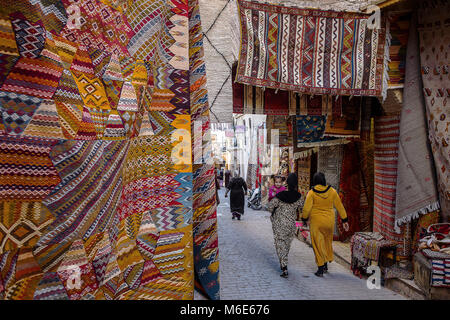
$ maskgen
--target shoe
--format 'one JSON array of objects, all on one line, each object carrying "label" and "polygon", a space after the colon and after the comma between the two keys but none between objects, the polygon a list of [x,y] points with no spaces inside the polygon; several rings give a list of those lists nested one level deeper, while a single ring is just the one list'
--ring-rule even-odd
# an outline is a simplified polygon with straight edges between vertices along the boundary
[{"label": "shoe", "polygon": [[232,220],[236,219],[235,218],[235,213],[233,213],[232,216]]},{"label": "shoe", "polygon": [[241,216],[239,215],[238,214],[237,218],[240,222],[241,219]]},{"label": "shoe", "polygon": [[328,268],[327,263],[325,263],[323,269],[323,273],[328,273]]},{"label": "shoe", "polygon": [[288,278],[288,271],[287,270],[283,270],[283,272],[279,275],[284,278]]},{"label": "shoe", "polygon": [[319,266],[318,269],[314,274],[319,277],[323,277],[324,270],[324,266]]}]

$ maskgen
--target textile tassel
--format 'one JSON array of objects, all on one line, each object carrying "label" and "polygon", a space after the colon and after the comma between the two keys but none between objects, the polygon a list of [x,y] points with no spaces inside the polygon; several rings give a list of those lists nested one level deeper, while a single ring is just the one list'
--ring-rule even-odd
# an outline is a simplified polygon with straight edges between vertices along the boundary
[{"label": "textile tassel", "polygon": [[308,157],[315,153],[319,152],[319,147],[314,147],[307,150],[299,152],[294,153],[294,157],[293,155],[294,160],[307,158]]},{"label": "textile tassel", "polygon": [[344,138],[340,139],[336,139],[327,141],[314,142],[306,143],[300,143],[299,142],[298,147],[315,147],[319,145],[320,145],[320,147],[326,146],[330,146],[344,144],[351,142],[351,140]]},{"label": "textile tassel", "polygon": [[430,213],[431,213],[440,209],[440,205],[439,201],[437,201],[433,203],[423,208],[422,208],[415,212],[396,220],[394,228],[396,233],[401,233],[401,231],[400,226],[406,223],[411,223],[412,220],[417,219],[421,216],[419,215],[424,215]]}]

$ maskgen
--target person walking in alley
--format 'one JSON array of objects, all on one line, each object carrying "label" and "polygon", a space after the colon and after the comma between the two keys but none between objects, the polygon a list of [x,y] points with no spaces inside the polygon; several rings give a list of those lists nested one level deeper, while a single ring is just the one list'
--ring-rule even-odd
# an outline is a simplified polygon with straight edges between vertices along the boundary
[{"label": "person walking in alley", "polygon": [[224,172],[223,166],[222,168],[221,166],[219,173],[218,178],[220,186],[223,186]]},{"label": "person walking in alley", "polygon": [[231,174],[230,170],[227,169],[224,174],[224,186],[227,190],[228,188],[229,190],[228,185],[230,181]]},{"label": "person walking in alley", "polygon": [[302,220],[305,224],[310,218],[310,226],[311,240],[316,262],[318,269],[315,275],[323,278],[323,274],[328,272],[328,267],[327,263],[333,261],[333,250],[332,246],[334,225],[335,221],[335,214],[333,208],[336,208],[343,222],[343,227],[347,232],[349,228],[347,215],[340,198],[335,189],[326,184],[325,175],[321,172],[316,172],[313,177],[313,187],[308,193],[303,207]]},{"label": "person walking in alley", "polygon": [[245,199],[244,197],[247,193],[247,185],[243,178],[240,177],[238,171],[235,171],[234,177],[230,181],[224,197],[227,197],[229,191],[231,191],[230,198],[230,208],[232,215],[233,221],[236,217],[239,221],[244,213],[244,209]]},{"label": "person walking in alley", "polygon": [[217,173],[215,177],[216,193],[216,204],[219,205],[220,203],[220,199],[218,193],[219,188],[220,190],[220,184]]},{"label": "person walking in alley", "polygon": [[269,202],[268,211],[271,212],[271,218],[275,247],[279,260],[282,272],[280,276],[287,278],[288,274],[287,266],[288,262],[288,255],[292,241],[295,235],[296,227],[295,223],[297,218],[297,212],[303,205],[303,201],[301,198],[301,194],[297,191],[298,185],[297,175],[294,173],[290,173],[287,179],[288,190],[282,191],[276,194],[276,196]]},{"label": "person walking in alley", "polygon": [[284,180],[284,178],[280,176],[275,176],[274,181],[274,185],[269,188],[269,193],[268,197],[270,202],[276,195],[276,194],[282,191],[285,191],[286,189],[283,184]]}]

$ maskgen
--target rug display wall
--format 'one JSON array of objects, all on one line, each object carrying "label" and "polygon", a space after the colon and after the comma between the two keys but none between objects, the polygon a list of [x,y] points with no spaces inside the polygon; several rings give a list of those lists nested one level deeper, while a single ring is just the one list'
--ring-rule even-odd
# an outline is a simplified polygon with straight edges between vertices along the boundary
[{"label": "rug display wall", "polygon": [[[196,286],[214,300],[218,298],[218,265],[214,178],[212,165],[189,161],[200,158],[193,145],[209,134],[208,100],[201,39],[201,27],[197,1],[147,0],[128,1],[68,0],[56,1],[20,0],[2,4],[0,42],[0,298],[10,299],[193,299],[194,273],[198,274]],[[208,157],[209,142],[203,142],[204,154]],[[197,139],[190,137],[197,125]]]}]

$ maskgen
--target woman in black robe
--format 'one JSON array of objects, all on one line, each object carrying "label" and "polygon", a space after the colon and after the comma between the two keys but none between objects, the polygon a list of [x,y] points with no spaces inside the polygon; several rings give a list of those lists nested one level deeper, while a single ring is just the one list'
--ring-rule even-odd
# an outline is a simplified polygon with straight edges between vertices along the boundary
[{"label": "woman in black robe", "polygon": [[232,219],[237,218],[239,221],[244,213],[245,198],[244,197],[247,192],[247,187],[246,183],[243,178],[239,177],[239,175],[236,171],[235,175],[229,183],[225,196],[226,198],[229,191],[231,192],[230,197],[230,208],[232,215]]},{"label": "woman in black robe", "polygon": [[230,180],[231,172],[228,170],[226,170],[224,176],[224,185],[226,189],[229,189],[229,185],[228,187]]}]

